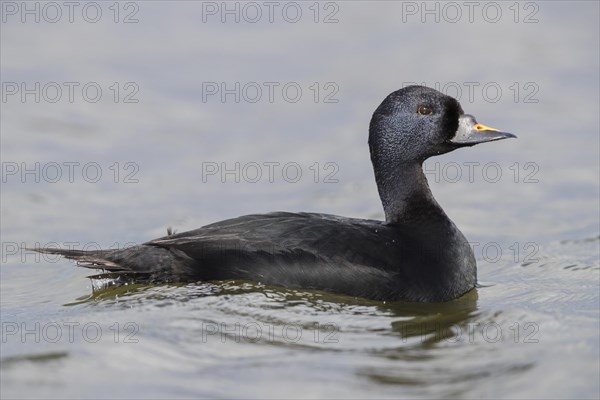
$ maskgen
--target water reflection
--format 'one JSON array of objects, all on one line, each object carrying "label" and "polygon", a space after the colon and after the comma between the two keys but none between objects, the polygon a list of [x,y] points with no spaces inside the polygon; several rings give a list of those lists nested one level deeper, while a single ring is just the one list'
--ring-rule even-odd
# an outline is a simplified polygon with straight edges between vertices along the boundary
[{"label": "water reflection", "polygon": [[448,341],[460,341],[466,331],[472,330],[467,324],[475,320],[478,296],[477,289],[473,289],[462,297],[453,301],[442,303],[411,303],[390,305],[395,315],[409,318],[392,322],[392,331],[397,333],[405,340],[409,338],[419,338],[423,347],[431,346],[443,340]]},{"label": "water reflection", "polygon": [[[400,345],[419,343],[423,347],[430,347],[442,341],[459,341],[474,328],[468,324],[478,318],[477,307],[478,294],[476,288],[454,301],[440,303],[384,302],[319,291],[288,289],[245,281],[200,282],[195,284],[165,285],[135,285],[110,287],[97,291],[64,306],[84,305],[90,307],[118,307],[129,308],[135,305],[159,309],[168,305],[190,303],[194,309],[202,308],[203,312],[196,312],[189,320],[195,320],[200,324],[240,323],[240,317],[247,323],[255,322],[284,325],[295,324],[299,329],[333,331],[337,334],[360,331],[377,333],[402,339]],[[343,317],[353,317],[356,323],[356,316],[376,319],[377,323],[371,326],[369,323],[354,325]]]}]

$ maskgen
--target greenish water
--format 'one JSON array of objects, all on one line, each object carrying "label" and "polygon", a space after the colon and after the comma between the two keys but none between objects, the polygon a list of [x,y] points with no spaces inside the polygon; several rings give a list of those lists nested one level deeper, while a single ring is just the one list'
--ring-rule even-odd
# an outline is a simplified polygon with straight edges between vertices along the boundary
[{"label": "greenish water", "polygon": [[[597,284],[598,265],[595,261],[598,237],[556,246],[580,254],[580,261],[567,265],[551,252],[542,249],[540,261],[523,266],[506,259],[494,265],[480,264],[481,280],[489,283],[454,301],[438,304],[382,303],[318,292],[287,290],[244,282],[202,283],[179,286],[132,286],[106,290],[56,306],[36,297],[5,304],[3,313],[4,333],[2,374],[5,394],[10,397],[27,392],[29,397],[46,397],[48,391],[70,397],[235,397],[283,397],[422,398],[441,397],[479,398],[483,397],[574,398],[592,397],[597,390],[598,345]],[[16,333],[6,334],[7,322],[17,321]],[[54,289],[65,286],[56,281]],[[59,271],[70,267],[61,263]]]},{"label": "greenish water", "polygon": [[[420,2],[319,2],[317,23],[314,3],[299,3],[303,18],[293,23],[279,17],[255,22],[220,20],[220,2],[119,2],[118,24],[110,4],[102,3],[102,19],[92,24],[74,13],[75,21],[47,22],[53,15],[48,7],[38,23],[4,7],[1,27],[3,96],[0,125],[2,162],[0,304],[2,331],[0,346],[1,398],[482,398],[597,399],[600,395],[600,352],[599,67],[598,2],[568,2],[480,3],[470,23],[466,7],[456,22],[447,3],[427,3],[441,13],[421,19]],[[384,96],[408,82],[425,83],[459,97],[464,110],[485,124],[515,133],[518,139],[464,149],[427,161],[426,172],[436,198],[473,245],[478,264],[479,287],[456,301],[439,304],[383,303],[313,291],[295,291],[248,282],[201,282],[187,285],[127,286],[93,292],[87,271],[67,261],[22,250],[26,246],[121,247],[164,235],[168,225],[182,231],[237,215],[278,210],[323,212],[362,218],[382,218],[366,144],[369,118]],[[277,91],[253,103],[253,90],[270,82],[302,88],[302,97],[294,103]],[[86,100],[78,89],[93,81],[104,91],[98,102]],[[215,83],[248,88],[225,97],[208,94]],[[23,83],[34,89],[40,81],[39,103],[33,95],[8,94]],[[485,7],[491,13],[498,3],[503,16],[496,23],[478,13]],[[65,82],[78,82],[72,103],[67,96]],[[53,84],[63,87],[63,97],[52,103]],[[254,3],[227,3],[250,14]],[[139,22],[120,23],[132,14]],[[268,164],[276,168],[270,180]],[[324,24],[326,16],[339,21]],[[124,102],[128,94],[138,102]]]}]

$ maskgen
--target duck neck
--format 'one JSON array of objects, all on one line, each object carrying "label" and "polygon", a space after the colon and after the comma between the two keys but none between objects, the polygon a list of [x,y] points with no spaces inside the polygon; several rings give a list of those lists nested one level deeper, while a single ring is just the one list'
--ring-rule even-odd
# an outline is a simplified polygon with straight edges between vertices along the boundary
[{"label": "duck neck", "polygon": [[394,165],[393,172],[389,171],[381,170],[375,174],[379,193],[383,206],[387,223],[409,223],[413,222],[417,223],[422,220],[431,220],[434,216],[443,217],[447,217],[433,196],[422,168],[422,163],[418,162]]}]

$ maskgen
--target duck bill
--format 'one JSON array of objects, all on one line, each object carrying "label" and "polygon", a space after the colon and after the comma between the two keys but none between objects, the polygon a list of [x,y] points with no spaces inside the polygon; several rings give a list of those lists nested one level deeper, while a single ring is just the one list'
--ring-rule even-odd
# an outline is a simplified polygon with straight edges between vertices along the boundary
[{"label": "duck bill", "polygon": [[460,116],[459,121],[459,126],[453,138],[450,139],[450,142],[456,145],[463,146],[470,146],[482,143],[510,138],[516,138],[516,136],[510,133],[501,131],[497,129],[478,123],[473,116],[465,114]]}]

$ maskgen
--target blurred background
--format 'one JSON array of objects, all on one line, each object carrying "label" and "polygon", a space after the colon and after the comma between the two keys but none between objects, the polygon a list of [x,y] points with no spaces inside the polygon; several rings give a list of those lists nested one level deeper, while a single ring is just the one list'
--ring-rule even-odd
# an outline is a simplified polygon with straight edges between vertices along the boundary
[{"label": "blurred background", "polygon": [[[146,1],[128,2],[1,2],[1,214],[2,398],[161,397],[414,397],[597,398],[599,394],[598,296],[600,239],[599,4],[586,1],[438,2],[338,1],[258,2]],[[235,284],[139,287],[92,297],[85,271],[64,260],[36,255],[22,248],[53,245],[78,248],[121,247],[165,235],[168,225],[181,232],[230,217],[278,210],[322,212],[362,218],[383,219],[367,147],[368,124],[373,111],[390,92],[411,84],[430,86],[456,98],[481,123],[516,134],[519,138],[461,150],[428,160],[425,167],[434,196],[474,246],[482,286],[473,296],[441,306],[387,305],[327,295]],[[502,338],[492,341],[486,330],[451,341],[425,323],[465,332],[473,324],[490,324]],[[234,327],[258,322],[273,328],[275,336],[252,342]],[[337,343],[316,340],[314,324],[332,327]],[[97,323],[104,333],[93,343],[80,327]],[[280,327],[302,327],[303,340],[291,341]],[[398,328],[404,321],[420,328],[416,337]],[[134,331],[139,343],[123,343],[123,337]],[[72,341],[66,336],[70,322],[76,323]]]}]

